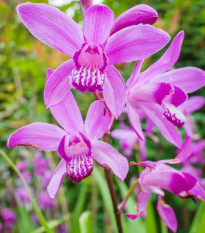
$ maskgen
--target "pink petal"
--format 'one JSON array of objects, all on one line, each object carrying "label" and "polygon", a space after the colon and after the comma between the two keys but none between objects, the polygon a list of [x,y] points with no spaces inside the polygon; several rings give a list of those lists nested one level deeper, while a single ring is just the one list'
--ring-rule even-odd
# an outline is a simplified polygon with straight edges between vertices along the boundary
[{"label": "pink petal", "polygon": [[93,43],[98,45],[102,45],[108,38],[113,24],[114,19],[114,15],[112,11],[107,7],[103,5],[94,5],[86,10],[85,12],[84,19],[83,28],[84,36],[87,42],[89,43]]},{"label": "pink petal", "polygon": [[179,107],[184,114],[187,115],[188,115],[196,111],[201,108],[202,108],[205,103],[205,98],[200,96],[193,96],[189,98],[186,103],[185,103]]},{"label": "pink petal", "polygon": [[182,142],[182,140],[181,135],[176,126],[175,126],[170,122],[163,116],[163,111],[161,107],[155,104],[147,104],[144,103],[140,105],[142,109],[145,113],[150,119],[159,129],[162,134],[168,141],[174,145],[179,148],[181,148]]},{"label": "pink petal", "polygon": [[135,83],[138,79],[140,74],[140,71],[142,66],[143,60],[139,60],[136,64],[135,68],[133,72],[130,77],[126,83],[126,86],[129,88],[131,88]]},{"label": "pink petal", "polygon": [[44,100],[47,108],[54,105],[58,103],[66,96],[67,92],[71,89],[70,85],[69,76],[71,73],[74,67],[74,65],[73,60],[68,60],[59,67],[52,73],[47,82],[45,87],[44,94]]},{"label": "pink petal", "polygon": [[46,82],[47,82],[49,78],[52,74],[54,71],[53,69],[49,68],[48,69],[46,75]]},{"label": "pink petal", "polygon": [[200,200],[205,201],[205,192],[203,188],[202,188],[198,182],[197,182],[194,187],[190,190],[188,192],[189,194],[194,196]]},{"label": "pink petal", "polygon": [[177,220],[174,212],[171,206],[168,205],[163,201],[161,196],[158,197],[157,208],[158,212],[161,218],[168,227],[172,232],[176,232],[177,230]]},{"label": "pink petal", "polygon": [[66,131],[67,132],[71,134],[75,134],[79,132],[83,132],[84,130],[84,125],[82,116],[78,106],[73,95],[71,91],[68,91],[68,92],[62,101],[56,105],[55,105],[49,108],[52,114],[56,120]]},{"label": "pink petal", "polygon": [[47,188],[48,193],[50,197],[51,198],[55,198],[61,186],[61,184],[63,180],[66,175],[66,162],[63,160],[61,160],[52,177]]},{"label": "pink petal", "polygon": [[137,109],[132,107],[128,102],[127,104],[127,111],[130,124],[137,135],[141,140],[144,140],[144,135],[141,127],[141,123],[140,118],[138,114]]},{"label": "pink petal", "polygon": [[145,211],[147,207],[148,201],[151,197],[151,193],[141,192],[140,193],[138,196],[137,203],[137,214],[138,216],[142,215]]},{"label": "pink petal", "polygon": [[145,161],[147,156],[146,155],[146,138],[142,141],[143,140],[139,140],[139,147],[140,159],[141,161]]},{"label": "pink petal", "polygon": [[131,8],[123,13],[118,17],[116,19],[112,28],[111,34],[113,34],[122,29],[133,25],[144,24],[154,24],[158,18],[158,13],[152,8],[147,5],[141,4]]},{"label": "pink petal", "polygon": [[78,50],[83,42],[83,35],[77,23],[76,23],[67,15],[62,12],[56,8],[48,5],[49,4],[41,4],[26,3],[18,5],[17,10],[18,14],[25,25],[33,35],[44,43],[61,52],[69,56],[73,56],[76,50]]},{"label": "pink petal", "polygon": [[114,34],[109,38],[105,48],[106,54],[109,60],[109,64],[112,65],[122,62],[129,62],[134,61],[141,60],[155,53],[161,49],[167,44],[171,37],[165,32],[160,29],[157,29],[150,25],[143,25],[141,24],[137,26],[131,26],[123,29]]},{"label": "pink petal", "polygon": [[85,12],[87,8],[91,7],[93,5],[93,1],[91,0],[80,0],[81,5],[83,12]]},{"label": "pink petal", "polygon": [[109,125],[112,117],[111,116],[110,112],[106,107],[104,102],[102,101],[96,101],[92,103],[87,113],[87,115],[85,121],[85,126],[86,136],[91,140],[93,140],[101,138],[108,130]]},{"label": "pink petal", "polygon": [[104,99],[106,103],[106,104],[114,116],[117,118],[120,116],[125,106],[126,96],[126,87],[124,81],[122,77],[115,67],[111,66],[109,66],[106,71],[107,78],[105,81],[105,83],[103,93]]},{"label": "pink petal", "polygon": [[92,144],[92,153],[95,159],[101,166],[105,167],[109,167],[116,176],[123,181],[126,177],[129,169],[129,165],[127,160],[126,157],[125,157],[117,151],[110,145],[104,142],[96,141],[96,142]]},{"label": "pink petal", "polygon": [[145,85],[138,85],[136,84],[129,92],[128,97],[128,101],[129,101],[134,105],[139,102],[157,103],[157,104],[161,105],[162,102],[165,97],[169,95],[171,90],[172,90],[172,86],[168,83],[148,83]]},{"label": "pink petal", "polygon": [[18,130],[12,134],[8,140],[7,146],[10,148],[16,146],[23,146],[30,147],[46,151],[56,151],[59,145],[61,140],[66,133],[65,131],[54,125],[45,123],[40,123],[36,122],[38,123],[33,123],[23,127]]},{"label": "pink petal", "polygon": [[[169,99],[169,103],[173,104],[174,106],[178,106],[184,103],[185,101],[186,103],[187,98],[188,98],[186,94],[183,90],[178,87],[174,86],[173,89],[173,94],[172,94],[167,98]],[[165,97],[165,100],[167,103],[166,99]]]},{"label": "pink petal", "polygon": [[174,160],[175,161],[178,163],[182,163],[184,162],[191,156],[192,152],[192,139],[188,136],[187,136],[183,145],[179,153]]},{"label": "pink petal", "polygon": [[183,40],[184,38],[184,31],[180,31],[176,36],[169,47],[163,55],[153,64],[144,72],[141,74],[140,78],[143,78],[142,81],[147,81],[154,78],[155,76],[160,74],[166,71],[174,65],[177,61],[179,57]]},{"label": "pink petal", "polygon": [[180,88],[184,91],[188,93],[194,92],[200,88],[205,85],[205,72],[202,70],[198,68],[192,67],[187,67],[183,68],[180,68],[172,71],[166,72],[165,73],[155,77],[150,80],[153,82],[166,82],[176,86]]}]

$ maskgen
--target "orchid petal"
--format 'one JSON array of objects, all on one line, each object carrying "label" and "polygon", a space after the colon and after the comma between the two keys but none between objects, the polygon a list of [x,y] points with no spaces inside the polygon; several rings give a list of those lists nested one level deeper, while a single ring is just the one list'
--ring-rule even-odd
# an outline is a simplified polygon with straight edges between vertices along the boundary
[{"label": "orchid petal", "polygon": [[127,161],[126,157],[125,157],[117,151],[110,145],[104,142],[96,141],[98,142],[93,143],[92,146],[92,153],[95,159],[101,166],[105,167],[109,167],[116,176],[123,181],[126,177],[129,169],[128,161]]},{"label": "orchid petal", "polygon": [[146,139],[142,140],[144,141],[140,140],[139,141],[139,147],[140,159],[141,161],[145,161],[146,159]]},{"label": "orchid petal", "polygon": [[127,27],[134,25],[143,24],[154,24],[158,18],[158,13],[152,8],[147,5],[141,4],[131,8],[123,13],[118,17],[115,19],[114,24],[112,28],[111,35],[124,28]]},{"label": "orchid petal", "polygon": [[106,54],[109,59],[109,64],[112,65],[122,62],[129,62],[134,61],[141,60],[155,53],[161,49],[167,44],[171,37],[165,32],[160,29],[157,29],[150,25],[141,25],[141,24],[137,26],[131,26],[123,29],[112,35],[108,40],[105,48]]},{"label": "orchid petal", "polygon": [[200,96],[193,96],[189,98],[186,103],[185,103],[179,107],[184,114],[187,115],[188,115],[196,111],[201,108],[202,108],[205,103],[205,98]]},{"label": "orchid petal", "polygon": [[129,79],[127,80],[126,85],[128,88],[132,87],[138,79],[140,74],[140,71],[142,66],[143,60],[139,60],[136,64],[135,68]]},{"label": "orchid petal", "polygon": [[76,23],[67,15],[62,12],[58,9],[54,7],[47,4],[42,4],[25,3],[18,5],[17,10],[18,14],[25,25],[33,35],[44,43],[61,52],[69,56],[73,56],[76,50],[80,49],[80,47],[83,42],[83,36],[82,32],[77,23]]},{"label": "orchid petal", "polygon": [[48,193],[50,197],[51,198],[55,198],[55,197],[57,194],[60,188],[61,184],[63,180],[66,175],[66,162],[63,160],[61,160],[52,177],[47,188]]},{"label": "orchid petal", "polygon": [[197,90],[203,86],[205,85],[205,72],[201,69],[194,67],[187,67],[183,68],[180,68],[172,71],[166,72],[158,76],[156,76],[149,81],[154,82],[166,82],[176,86],[180,88],[184,91],[188,93],[191,93]]},{"label": "orchid petal", "polygon": [[96,101],[92,103],[88,111],[85,121],[85,129],[87,137],[91,140],[99,139],[101,137],[108,131],[108,129],[111,119],[111,115],[109,111],[106,107],[104,102],[102,101]]},{"label": "orchid petal", "polygon": [[38,123],[33,123],[23,127],[18,130],[12,134],[8,140],[8,148],[14,147],[17,146],[23,146],[30,147],[46,151],[56,151],[58,147],[61,140],[66,133],[65,131],[56,126],[52,124],[42,123],[40,123],[36,122]]},{"label": "orchid petal", "polygon": [[93,1],[91,0],[80,0],[81,5],[83,12],[85,12],[87,8],[91,7],[93,5]]},{"label": "orchid petal", "polygon": [[140,78],[142,78],[142,83],[143,81],[147,82],[146,81],[151,79],[157,75],[161,74],[166,71],[174,65],[177,61],[179,57],[183,40],[184,38],[184,31],[180,31],[176,36],[169,47],[163,55],[153,64],[144,72],[141,74]]},{"label": "orchid petal", "polygon": [[136,109],[131,106],[131,105],[127,103],[127,107],[128,113],[127,111],[128,115],[130,124],[137,135],[140,139],[140,140],[144,140],[144,135],[141,127],[141,123],[139,115]]},{"label": "orchid petal", "polygon": [[146,210],[148,202],[148,201],[151,197],[151,193],[144,192],[140,192],[138,196],[137,203],[137,213],[136,215],[132,214],[125,214],[125,216],[133,220],[134,220],[140,216],[143,215]]},{"label": "orchid petal", "polygon": [[49,68],[48,69],[46,75],[46,82],[47,82],[49,78],[52,74],[54,71],[53,69]]},{"label": "orchid petal", "polygon": [[203,188],[202,188],[198,182],[197,182],[195,186],[190,190],[188,192],[189,194],[194,196],[200,200],[205,201],[205,192]]},{"label": "orchid petal", "polygon": [[68,60],[59,67],[52,73],[47,82],[45,87],[44,94],[44,100],[47,108],[51,106],[55,105],[60,102],[65,97],[67,93],[71,88],[69,79],[69,75],[70,75],[74,67],[74,65],[73,60]]},{"label": "orchid petal", "polygon": [[78,106],[73,95],[71,91],[68,91],[68,92],[62,101],[56,105],[55,105],[49,108],[52,114],[56,120],[66,131],[67,132],[71,134],[75,134],[79,132],[83,132],[84,130],[84,125],[82,116]]},{"label": "orchid petal", "polygon": [[135,85],[130,91],[128,98],[128,100],[134,105],[135,101],[136,103],[141,102],[156,103],[160,105],[165,97],[169,95],[172,89],[172,86],[168,83],[149,83],[145,85]]},{"label": "orchid petal", "polygon": [[175,126],[170,122],[163,116],[163,109],[159,106],[155,104],[147,104],[144,103],[140,105],[142,109],[150,119],[159,129],[162,134],[168,141],[174,145],[179,148],[181,148],[182,143],[182,139],[180,133],[177,128],[176,126]]},{"label": "orchid petal", "polygon": [[109,66],[106,71],[107,77],[106,81],[105,82],[103,93],[104,99],[106,103],[106,104],[112,113],[116,118],[118,118],[122,112],[125,106],[126,98],[126,87],[124,81],[122,77],[115,67],[111,66]]},{"label": "orchid petal", "polygon": [[178,106],[184,103],[185,101],[186,103],[187,98],[188,98],[186,94],[183,90],[178,87],[174,86],[173,89],[173,93],[168,96],[168,98],[165,98],[166,103],[168,99],[169,100],[169,104],[170,103],[177,107]]},{"label": "orchid petal", "polygon": [[158,197],[157,208],[158,212],[160,216],[163,221],[168,227],[172,232],[176,232],[177,228],[177,220],[174,212],[171,206],[168,205],[163,201],[161,196]]},{"label": "orchid petal", "polygon": [[93,43],[97,45],[102,45],[108,38],[113,24],[114,18],[114,13],[107,7],[103,5],[94,5],[86,10],[85,12],[84,19],[83,28],[84,36],[86,39],[88,43]]},{"label": "orchid petal", "polygon": [[179,153],[174,160],[175,161],[178,163],[182,163],[184,162],[191,156],[192,152],[192,139],[188,136],[187,136],[183,145]]}]

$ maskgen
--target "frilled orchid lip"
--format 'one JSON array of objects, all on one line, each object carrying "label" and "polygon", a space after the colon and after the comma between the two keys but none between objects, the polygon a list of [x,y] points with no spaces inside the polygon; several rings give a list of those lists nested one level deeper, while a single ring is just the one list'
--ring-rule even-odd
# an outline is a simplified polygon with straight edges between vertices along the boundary
[{"label": "frilled orchid lip", "polygon": [[182,127],[183,126],[184,126],[186,119],[183,113],[173,105],[171,104],[162,104],[163,110],[164,108],[164,112],[163,114],[166,118],[168,120],[176,126]]},{"label": "frilled orchid lip", "polygon": [[77,183],[91,174],[94,165],[94,161],[93,157],[91,153],[91,145],[89,140],[82,134],[80,135],[82,136],[69,136],[67,135],[63,137],[59,146],[58,151],[58,152],[62,159],[66,160],[66,172],[69,178],[70,179]]},{"label": "frilled orchid lip", "polygon": [[103,91],[104,84],[106,77],[105,68],[107,67],[108,63],[108,59],[105,54],[102,47],[101,46],[92,44],[84,43],[79,51],[76,52],[73,57],[73,60],[75,64],[75,68],[72,71],[70,78],[71,85],[76,89],[82,92],[88,91],[90,92]]}]

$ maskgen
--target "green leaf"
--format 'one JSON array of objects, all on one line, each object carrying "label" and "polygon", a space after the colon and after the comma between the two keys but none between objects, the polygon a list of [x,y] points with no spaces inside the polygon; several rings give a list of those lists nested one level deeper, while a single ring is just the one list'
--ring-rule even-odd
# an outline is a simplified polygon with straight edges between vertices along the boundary
[{"label": "green leaf", "polygon": [[146,219],[146,232],[148,233],[153,232],[151,233],[156,233],[158,232],[157,227],[155,216],[154,209],[153,211],[153,206],[151,200],[148,201],[147,211],[147,215],[145,221]]},{"label": "green leaf", "polygon": [[83,233],[94,233],[92,222],[92,216],[90,211],[85,211],[87,212],[82,213],[79,219],[80,228],[80,232]]},{"label": "green leaf", "polygon": [[190,229],[189,233],[203,233],[205,228],[205,203],[203,202],[202,201],[195,216]]}]

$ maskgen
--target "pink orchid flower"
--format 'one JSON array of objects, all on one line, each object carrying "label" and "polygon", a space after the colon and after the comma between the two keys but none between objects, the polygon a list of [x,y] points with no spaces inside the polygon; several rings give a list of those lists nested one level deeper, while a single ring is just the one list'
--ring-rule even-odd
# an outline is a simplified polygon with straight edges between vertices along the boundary
[{"label": "pink orchid flower", "polygon": [[134,148],[135,148],[137,143],[139,143],[140,158],[142,162],[143,161],[146,160],[146,141],[139,140],[138,136],[136,134],[133,129],[125,124],[124,121],[121,120],[120,124],[121,128],[122,129],[116,129],[112,130],[111,135],[114,138],[116,138],[120,140],[120,144],[121,148],[124,153],[126,157],[131,157],[133,153],[132,152]]},{"label": "pink orchid flower", "polygon": [[44,43],[73,58],[68,60],[55,70],[46,85],[44,94],[46,107],[52,106],[60,102],[72,87],[82,92],[88,91],[93,92],[97,91],[102,92],[107,106],[117,119],[124,108],[126,96],[126,89],[123,78],[113,65],[122,62],[129,62],[143,59],[160,50],[167,44],[170,38],[167,33],[148,24],[144,25],[141,23],[146,23],[153,24],[157,19],[157,12],[144,4],[131,9],[120,16],[114,22],[114,14],[109,8],[103,5],[95,5],[88,8],[84,13],[83,33],[80,28],[70,17],[54,7],[44,4],[25,3],[18,6],[17,11],[22,21],[32,34]]},{"label": "pink orchid flower", "polygon": [[140,73],[141,66],[143,61],[138,62],[133,73],[127,83],[127,106],[130,123],[140,139],[144,139],[143,131],[142,130],[137,109],[141,109],[159,129],[163,136],[171,143],[180,148],[182,144],[181,136],[176,126],[183,126],[185,122],[185,117],[178,106],[184,103],[187,99],[186,93],[190,93],[195,91],[205,85],[205,72],[199,68],[189,67],[181,68],[166,72],[170,68],[175,64],[179,57],[182,43],[184,37],[184,33],[182,30],[174,39],[170,46],[160,59],[153,64],[144,72]]},{"label": "pink orchid flower", "polygon": [[147,201],[151,198],[151,194],[154,193],[158,195],[157,209],[160,216],[165,223],[171,231],[176,232],[177,228],[177,220],[174,212],[171,206],[165,203],[162,198],[165,194],[163,190],[166,190],[182,198],[188,198],[190,197],[195,199],[199,199],[205,201],[205,193],[204,191],[194,176],[193,176],[188,173],[183,172],[173,168],[165,164],[161,161],[157,162],[146,161],[139,164],[133,163],[133,164],[144,167],[147,167],[140,173],[139,180],[139,184],[141,191],[138,196],[137,205],[137,214],[126,214],[126,216],[132,219],[135,219],[145,213],[147,205]]},{"label": "pink orchid flower", "polygon": [[107,131],[111,120],[111,114],[102,101],[97,101],[92,103],[89,109],[84,124],[80,111],[74,98],[71,92],[68,92],[63,100],[58,104],[50,108],[53,115],[56,120],[64,129],[64,130],[52,124],[42,123],[33,123],[19,129],[11,135],[8,141],[8,148],[16,146],[26,146],[39,149],[45,151],[57,151],[61,159],[61,160],[52,178],[51,179],[47,189],[50,197],[54,198],[56,195],[61,185],[63,179],[66,175],[75,182],[79,182],[88,176],[92,172],[94,164],[94,158],[102,167],[109,167],[118,178],[124,180],[127,174],[129,166],[126,158],[119,153],[110,145],[97,139],[101,138]]}]

